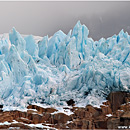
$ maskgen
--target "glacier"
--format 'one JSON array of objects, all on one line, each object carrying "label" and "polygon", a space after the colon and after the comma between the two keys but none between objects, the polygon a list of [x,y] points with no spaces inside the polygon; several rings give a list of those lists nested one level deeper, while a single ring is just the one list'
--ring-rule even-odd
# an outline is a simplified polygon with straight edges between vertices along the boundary
[{"label": "glacier", "polygon": [[106,39],[102,37],[99,41],[95,41],[89,37],[89,31],[87,27],[83,25],[78,21],[74,28],[66,34],[60,30],[51,37],[45,36],[43,38],[39,38],[32,35],[24,36],[17,32],[15,28],[10,31],[8,35],[0,35],[0,104],[3,104],[5,106],[25,108],[28,104],[39,103],[49,105],[59,105],[63,106],[68,104],[65,102],[72,98],[75,102],[76,106],[84,106],[88,104],[95,105],[100,105],[102,102],[111,91],[130,91],[130,37],[128,33],[121,30],[118,35],[114,35]]}]

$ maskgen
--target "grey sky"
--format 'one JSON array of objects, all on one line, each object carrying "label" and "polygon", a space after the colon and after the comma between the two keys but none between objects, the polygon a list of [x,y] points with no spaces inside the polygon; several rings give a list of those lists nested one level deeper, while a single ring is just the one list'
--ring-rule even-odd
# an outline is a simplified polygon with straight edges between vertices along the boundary
[{"label": "grey sky", "polygon": [[56,31],[61,30],[66,33],[68,33],[70,29],[72,29],[77,22],[79,20],[88,27],[90,31],[90,35],[94,40],[98,40],[102,37],[106,38],[116,33],[117,34],[122,28],[130,34],[130,2],[90,2],[86,1],[82,2],[49,2],[42,1],[38,2],[26,2],[22,1],[24,2],[0,2],[0,33],[6,33],[10,31],[13,26],[21,33],[24,34],[31,34],[35,35],[44,36],[48,34],[49,36],[53,35]]}]

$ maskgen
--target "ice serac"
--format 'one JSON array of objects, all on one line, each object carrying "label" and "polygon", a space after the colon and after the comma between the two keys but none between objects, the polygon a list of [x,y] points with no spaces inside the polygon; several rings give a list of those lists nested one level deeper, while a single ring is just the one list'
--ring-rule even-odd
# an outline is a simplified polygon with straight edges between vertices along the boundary
[{"label": "ice serac", "polygon": [[54,54],[55,54],[61,41],[64,40],[64,39],[66,35],[67,34],[64,34],[61,30],[57,32],[56,32],[52,38],[50,39],[48,43],[47,56],[49,58]]},{"label": "ice serac", "polygon": [[12,71],[13,77],[14,82],[18,83],[23,77],[27,75],[28,71],[27,66],[21,58],[14,45],[11,45],[11,47],[9,51],[8,57],[7,58],[7,62],[10,68],[11,73]]},{"label": "ice serac", "polygon": [[130,91],[130,37],[128,33],[121,30],[118,35],[114,35],[106,39],[102,37],[99,41],[95,41],[89,37],[89,31],[87,27],[83,25],[78,21],[74,28],[69,31],[67,35],[61,31],[56,32],[50,39],[46,35],[42,40],[32,35],[27,36],[23,38],[16,30],[14,27],[9,34],[9,38],[1,38],[0,43],[0,103],[6,106],[13,106],[26,107],[28,103],[39,103],[51,105],[67,105],[66,102],[72,98],[77,106],[84,106],[88,104],[99,105],[111,91]]},{"label": "ice serac", "polygon": [[[90,46],[89,43],[90,44],[92,44],[87,41],[89,40],[88,37],[89,31],[87,27],[85,25],[81,25],[80,21],[78,21],[74,28],[72,34],[72,38],[74,36],[76,40],[75,42],[76,44],[76,50],[79,52],[81,52],[83,58],[85,59],[86,57],[85,58],[87,51],[86,53],[87,49],[89,50],[90,49],[85,47],[87,46],[86,45],[88,44],[88,47]],[[92,51],[92,48],[91,49]]]},{"label": "ice serac", "polygon": [[32,35],[30,35],[24,38],[24,39],[26,42],[26,49],[29,55],[30,54],[32,56],[38,56],[38,45],[36,44],[34,39]]},{"label": "ice serac", "polygon": [[[92,50],[91,44],[92,44],[89,38],[88,37],[89,32],[86,26],[85,25],[81,25],[80,21],[78,21],[78,22],[75,26],[73,30],[72,34],[71,36],[71,31],[67,34],[69,35],[64,36],[64,39],[62,39],[62,42],[61,40],[59,46],[56,47],[56,49],[57,51],[53,53],[51,58],[51,63],[57,66],[62,65],[60,64],[64,64],[71,69],[77,69],[77,68],[81,63],[84,59],[85,60],[87,54],[86,54],[90,49]],[[53,48],[53,44],[50,44],[48,48],[51,50],[50,48]],[[62,36],[60,33],[59,37],[63,38],[63,34]],[[55,38],[55,34],[52,38],[53,39]],[[86,44],[88,44],[88,49],[86,45]],[[55,41],[57,41],[56,39]]]},{"label": "ice serac", "polygon": [[22,37],[19,32],[18,33],[14,27],[11,32],[9,34],[9,39],[12,45],[13,44],[14,44],[16,48],[20,55],[21,55],[21,54],[26,48],[26,42]]},{"label": "ice serac", "polygon": [[42,41],[40,41],[38,42],[39,52],[38,54],[40,58],[42,58],[47,54],[47,50],[48,40],[48,36],[44,36],[46,37],[43,37]]},{"label": "ice serac", "polygon": [[7,39],[2,40],[4,39],[0,40],[0,52],[1,56],[3,53],[5,56],[8,55],[9,46],[8,41]]},{"label": "ice serac", "polygon": [[72,35],[73,36],[77,37],[76,38],[76,47],[77,51],[82,52],[83,46],[83,44],[87,44],[87,39],[89,32],[88,28],[84,25],[81,25],[80,21],[78,21],[73,30]]}]

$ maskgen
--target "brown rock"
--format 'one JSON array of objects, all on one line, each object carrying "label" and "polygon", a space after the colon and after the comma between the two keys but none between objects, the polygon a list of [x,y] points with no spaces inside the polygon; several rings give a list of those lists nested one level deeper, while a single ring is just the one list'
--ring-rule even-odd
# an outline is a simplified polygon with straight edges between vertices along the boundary
[{"label": "brown rock", "polygon": [[14,119],[12,116],[6,115],[8,116],[3,116],[0,120],[0,122],[11,121]]},{"label": "brown rock", "polygon": [[21,123],[15,123],[17,124],[12,124],[8,127],[20,127],[20,129],[32,129],[32,127],[25,125]]},{"label": "brown rock", "polygon": [[58,113],[53,116],[54,120],[54,122],[61,123],[65,123],[70,120],[71,120],[71,117],[63,113]]},{"label": "brown rock", "polygon": [[126,118],[130,119],[130,111],[127,111],[121,115],[122,118]]},{"label": "brown rock", "polygon": [[40,115],[41,114],[44,112],[52,113],[58,110],[54,109],[55,108],[44,108],[34,105],[30,105],[26,108],[31,109],[36,109]]},{"label": "brown rock", "polygon": [[58,111],[57,110],[53,108],[46,108],[46,112],[51,113]]},{"label": "brown rock", "polygon": [[28,113],[27,115],[27,119],[32,120],[32,113]]},{"label": "brown rock", "polygon": [[81,119],[85,117],[85,109],[83,108],[79,108],[75,110],[75,114],[74,115],[79,118]]},{"label": "brown rock", "polygon": [[[30,124],[31,123],[35,124],[40,123],[44,123],[44,125],[51,124],[50,126],[59,129],[108,129],[117,129],[119,125],[120,126],[126,126],[130,125],[130,105],[129,101],[130,97],[130,94],[125,92],[112,92],[108,97],[108,101],[104,102],[101,108],[97,108],[90,105],[88,105],[84,108],[73,107],[69,110],[72,110],[74,114],[73,114],[69,116],[63,113],[58,113],[54,114],[53,112],[57,111],[56,109],[52,108],[44,108],[34,105],[29,105],[28,107],[28,111],[26,112],[17,111],[0,112],[0,122],[6,122],[4,121],[12,122],[12,120],[17,120],[18,122],[22,122],[26,124]],[[17,123],[15,124],[0,126],[0,128],[5,129],[9,128],[10,126],[15,127],[20,127],[20,129],[33,129],[28,126],[21,123]],[[106,117],[106,114],[112,114],[112,117]],[[70,109],[67,107],[63,109]],[[32,110],[34,109],[38,110],[36,111]],[[35,126],[34,129],[36,129]],[[69,121],[71,122],[66,122]]]},{"label": "brown rock", "polygon": [[126,126],[130,125],[130,111],[127,111],[121,115],[120,120],[123,124],[125,126]]},{"label": "brown rock", "polygon": [[117,116],[115,117],[120,118],[120,116],[125,112],[121,110],[117,110],[114,114],[113,112],[114,116]]},{"label": "brown rock", "polygon": [[93,116],[91,117],[96,117],[100,115],[101,113],[101,109],[95,108],[93,106],[89,105],[87,105],[85,110],[91,114]]},{"label": "brown rock", "polygon": [[36,109],[36,105],[30,105],[26,107],[28,108],[26,109]]},{"label": "brown rock", "polygon": [[76,124],[73,122],[70,123],[66,125],[71,129],[75,129],[74,128],[76,129]]},{"label": "brown rock", "polygon": [[43,120],[44,118],[47,122],[49,119],[50,117],[51,119],[51,114],[49,113],[43,113]]},{"label": "brown rock", "polygon": [[120,106],[120,105],[125,103],[125,97],[127,96],[127,92],[113,92],[109,94],[107,98],[110,102],[111,106],[112,112],[116,111]]},{"label": "brown rock", "polygon": [[108,101],[101,103],[104,105],[111,106],[110,101],[106,100]]},{"label": "brown rock", "polygon": [[82,120],[78,119],[77,119],[73,122],[75,123],[76,129],[81,129],[83,125],[83,124]]},{"label": "brown rock", "polygon": [[107,129],[107,121],[106,120],[104,121],[99,121],[95,122],[95,128],[98,129]]},{"label": "brown rock", "polygon": [[34,124],[43,123],[44,121],[43,119],[42,121],[42,116],[37,114],[32,114],[32,120]]},{"label": "brown rock", "polygon": [[119,127],[121,125],[120,120],[121,119],[117,118],[111,117],[113,118],[109,118],[107,122],[107,128],[110,129],[118,129],[118,125]]},{"label": "brown rock", "polygon": [[31,114],[35,113],[39,114],[38,111],[31,110],[27,110],[27,113],[33,113]]},{"label": "brown rock", "polygon": [[130,97],[125,97],[125,102],[128,103],[130,102]]},{"label": "brown rock", "polygon": [[89,129],[89,121],[85,119],[83,119],[82,122],[83,126],[82,124],[82,129]]},{"label": "brown rock", "polygon": [[10,127],[7,125],[0,125],[0,129],[6,129]]},{"label": "brown rock", "polygon": [[21,122],[28,124],[34,123],[32,121],[25,118],[19,117],[21,118],[16,119],[16,121]]},{"label": "brown rock", "polygon": [[112,112],[111,108],[109,107],[111,106],[104,106],[102,105],[100,106],[104,115],[109,114],[113,113]]},{"label": "brown rock", "polygon": [[124,104],[120,106],[120,110],[126,111],[130,111],[130,103],[126,103],[128,104]]}]

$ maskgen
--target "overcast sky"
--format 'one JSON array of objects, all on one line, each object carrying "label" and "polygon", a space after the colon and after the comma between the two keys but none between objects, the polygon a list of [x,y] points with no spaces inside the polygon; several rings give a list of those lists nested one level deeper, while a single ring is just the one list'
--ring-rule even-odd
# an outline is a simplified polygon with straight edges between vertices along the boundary
[{"label": "overcast sky", "polygon": [[49,35],[49,36],[53,35],[56,31],[61,30],[66,33],[68,33],[70,29],[72,29],[79,19],[81,23],[86,25],[90,31],[89,37],[90,35],[94,40],[98,40],[102,37],[106,38],[111,36],[116,33],[117,35],[122,28],[130,34],[130,2],[76,2],[47,2],[43,1],[37,2],[26,2],[22,1],[24,2],[0,2],[0,33],[7,33],[13,27],[15,27],[20,33],[25,34],[30,34],[42,36]]}]

